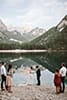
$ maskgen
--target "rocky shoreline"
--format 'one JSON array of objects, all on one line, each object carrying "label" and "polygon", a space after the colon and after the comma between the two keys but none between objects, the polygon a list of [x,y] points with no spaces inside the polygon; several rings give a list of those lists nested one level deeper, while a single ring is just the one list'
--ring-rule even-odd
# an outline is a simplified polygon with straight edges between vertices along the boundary
[{"label": "rocky shoreline", "polygon": [[0,100],[67,100],[67,86],[64,93],[56,94],[55,91],[55,87],[47,87],[43,85],[42,86],[30,85],[31,84],[27,85],[23,86],[24,85],[18,86],[14,86],[13,89],[13,93],[9,93],[6,91],[1,91],[0,89]]}]

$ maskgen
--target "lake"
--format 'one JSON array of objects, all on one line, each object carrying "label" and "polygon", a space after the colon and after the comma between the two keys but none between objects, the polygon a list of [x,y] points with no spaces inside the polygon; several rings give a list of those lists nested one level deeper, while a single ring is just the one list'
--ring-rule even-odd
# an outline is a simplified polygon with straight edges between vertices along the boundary
[{"label": "lake", "polygon": [[[37,53],[33,52],[35,53],[31,53],[27,52],[29,53],[0,53],[0,62],[3,61],[8,65],[10,62],[13,66],[13,67],[17,69],[17,70],[21,67],[25,67],[25,68],[27,67],[34,66],[38,65],[44,67],[45,69],[41,71],[41,84],[48,85],[53,85],[53,78],[54,74],[52,73],[54,73],[56,68],[60,68],[62,66],[60,66],[63,61],[67,66],[67,52],[45,52],[41,53],[43,52],[39,53],[39,52]],[[31,80],[30,78],[29,80],[29,76],[28,74],[20,73],[17,71],[16,72],[14,75],[13,80],[14,80],[14,84],[29,84]],[[32,84],[36,84],[36,73],[34,73],[33,76]],[[67,84],[67,79],[66,82]]]}]

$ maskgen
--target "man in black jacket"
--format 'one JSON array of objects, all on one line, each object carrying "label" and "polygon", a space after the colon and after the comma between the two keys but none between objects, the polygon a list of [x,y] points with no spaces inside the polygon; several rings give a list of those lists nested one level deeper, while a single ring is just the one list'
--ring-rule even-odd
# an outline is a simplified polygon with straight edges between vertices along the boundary
[{"label": "man in black jacket", "polygon": [[36,70],[37,80],[37,85],[40,85],[40,80],[41,72],[39,66],[36,66]]}]

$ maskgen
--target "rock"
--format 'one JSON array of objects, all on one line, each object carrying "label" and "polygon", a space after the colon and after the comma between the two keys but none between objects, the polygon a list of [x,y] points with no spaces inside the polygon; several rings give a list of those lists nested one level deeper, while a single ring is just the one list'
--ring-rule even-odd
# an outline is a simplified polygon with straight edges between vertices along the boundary
[{"label": "rock", "polygon": [[32,85],[28,85],[24,86],[23,85],[19,86],[14,86],[13,89],[13,93],[9,93],[6,91],[2,91],[4,92],[0,91],[0,100],[67,100],[67,87],[64,93],[56,95],[55,92],[55,88],[53,87],[48,87],[48,88],[44,86],[38,86]]}]

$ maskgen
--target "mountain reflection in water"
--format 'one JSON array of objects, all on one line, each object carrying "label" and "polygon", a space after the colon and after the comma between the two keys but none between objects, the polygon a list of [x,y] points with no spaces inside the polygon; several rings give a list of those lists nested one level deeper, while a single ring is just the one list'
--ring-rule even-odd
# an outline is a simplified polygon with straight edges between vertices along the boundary
[{"label": "mountain reflection in water", "polygon": [[[15,68],[18,68],[22,66],[20,65],[26,66],[24,67],[28,66],[26,67],[30,66],[28,67],[35,65],[40,65],[48,69],[49,71],[54,73],[56,68],[60,68],[62,66],[60,66],[63,61],[67,66],[67,52],[49,52],[51,53],[46,52],[44,53],[23,53],[25,54],[18,53],[20,54],[14,53],[13,54],[11,53],[12,54],[8,53],[4,54],[6,53],[1,53],[0,56],[0,62],[3,61],[7,63],[7,64],[11,63]],[[66,81],[67,83],[67,80]]]}]

